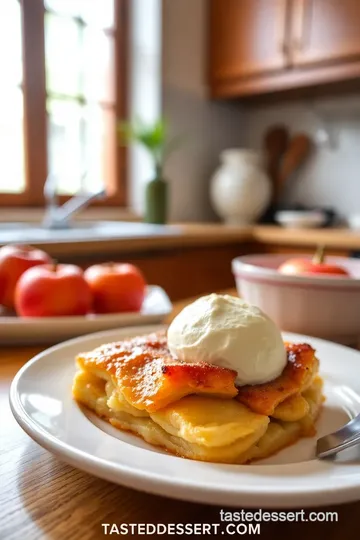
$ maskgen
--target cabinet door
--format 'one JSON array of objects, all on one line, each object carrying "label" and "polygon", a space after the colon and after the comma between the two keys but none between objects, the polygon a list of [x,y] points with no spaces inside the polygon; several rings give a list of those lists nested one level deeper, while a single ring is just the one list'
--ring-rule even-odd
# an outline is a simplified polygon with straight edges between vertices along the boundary
[{"label": "cabinet door", "polygon": [[290,45],[292,53],[292,64],[297,65],[302,65],[341,61],[360,56],[360,0],[293,0],[292,9],[292,24]]},{"label": "cabinet door", "polygon": [[277,70],[285,67],[287,63],[286,46],[287,33],[286,27],[288,0],[211,0],[210,25],[210,70],[212,79],[224,79],[236,77],[256,75],[273,70]]}]

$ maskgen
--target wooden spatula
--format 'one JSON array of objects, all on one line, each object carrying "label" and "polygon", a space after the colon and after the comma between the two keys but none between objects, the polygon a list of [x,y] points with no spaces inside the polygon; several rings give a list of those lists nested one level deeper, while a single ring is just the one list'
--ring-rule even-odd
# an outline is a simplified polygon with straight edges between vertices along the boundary
[{"label": "wooden spatula", "polygon": [[266,156],[266,169],[272,183],[273,189],[273,201],[275,201],[275,195],[278,175],[281,161],[289,145],[289,134],[287,128],[282,125],[274,125],[268,129],[264,136],[264,148]]},{"label": "wooden spatula", "polygon": [[312,142],[309,136],[305,134],[296,134],[291,140],[281,163],[279,173],[276,179],[275,191],[276,195],[276,200],[278,203],[284,188],[285,184],[292,175],[307,159],[312,149]]}]

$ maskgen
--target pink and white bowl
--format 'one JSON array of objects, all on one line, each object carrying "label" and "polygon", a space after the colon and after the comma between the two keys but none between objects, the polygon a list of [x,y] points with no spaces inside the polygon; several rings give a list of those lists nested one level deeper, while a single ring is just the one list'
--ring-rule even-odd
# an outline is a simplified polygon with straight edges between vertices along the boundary
[{"label": "pink and white bowl", "polygon": [[[340,257],[327,257],[327,262],[338,264],[348,270],[350,277],[322,275],[284,275],[277,270],[281,264],[292,257],[291,255],[258,254],[239,257],[232,261],[232,269],[234,274],[239,295],[248,302],[257,305],[275,321],[281,330],[309,335],[351,345],[357,345],[360,341],[360,259],[356,259]],[[303,256],[296,254],[296,258],[312,258],[308,255]]]}]

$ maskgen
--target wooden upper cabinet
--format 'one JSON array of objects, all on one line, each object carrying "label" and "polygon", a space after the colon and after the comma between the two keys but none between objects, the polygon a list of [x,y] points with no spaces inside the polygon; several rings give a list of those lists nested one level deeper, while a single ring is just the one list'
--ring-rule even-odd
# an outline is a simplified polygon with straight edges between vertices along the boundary
[{"label": "wooden upper cabinet", "polygon": [[344,89],[360,88],[360,0],[209,0],[210,11],[209,16],[209,72],[210,92],[213,97],[229,98],[234,97],[251,97],[263,94],[315,88],[318,96],[321,88],[328,89],[334,84],[339,91],[341,83]]},{"label": "wooden upper cabinet", "polygon": [[287,37],[287,24],[286,26],[288,0],[210,0],[210,76],[212,80],[230,79],[236,77],[247,77],[284,68],[288,62],[288,57],[286,53]]},{"label": "wooden upper cabinet", "polygon": [[356,57],[360,60],[360,0],[292,0],[290,48],[293,66],[298,66],[322,63],[327,63],[352,60]]}]

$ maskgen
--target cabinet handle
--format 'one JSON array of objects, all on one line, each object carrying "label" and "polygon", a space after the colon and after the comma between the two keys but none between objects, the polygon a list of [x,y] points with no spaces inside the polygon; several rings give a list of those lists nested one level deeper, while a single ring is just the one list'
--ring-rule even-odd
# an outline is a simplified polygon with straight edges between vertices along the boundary
[{"label": "cabinet handle", "polygon": [[284,2],[281,11],[281,15],[278,19],[278,33],[283,36],[281,41],[279,43],[279,49],[285,57],[290,57],[291,49],[289,41],[288,20],[289,22],[290,4],[291,0],[284,0]]},{"label": "cabinet handle", "polygon": [[306,37],[309,32],[310,19],[311,11],[311,0],[295,0],[296,4],[296,7],[294,11],[293,28],[293,47],[299,51],[303,50],[306,44]]}]

